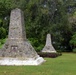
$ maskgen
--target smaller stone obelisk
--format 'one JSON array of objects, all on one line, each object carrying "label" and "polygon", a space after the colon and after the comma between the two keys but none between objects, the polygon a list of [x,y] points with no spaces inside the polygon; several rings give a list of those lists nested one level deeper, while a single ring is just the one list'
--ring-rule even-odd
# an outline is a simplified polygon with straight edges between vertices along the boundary
[{"label": "smaller stone obelisk", "polygon": [[47,34],[46,40],[46,44],[42,51],[43,52],[52,53],[56,53],[56,51],[52,45],[51,39],[51,35],[49,34]]}]

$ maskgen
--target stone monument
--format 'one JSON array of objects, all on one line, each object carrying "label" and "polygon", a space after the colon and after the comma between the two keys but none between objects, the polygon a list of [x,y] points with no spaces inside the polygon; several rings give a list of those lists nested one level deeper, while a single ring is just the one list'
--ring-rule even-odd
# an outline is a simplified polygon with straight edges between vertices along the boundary
[{"label": "stone monument", "polygon": [[46,44],[42,51],[43,52],[52,53],[56,53],[56,51],[52,45],[51,39],[51,35],[49,34],[47,34],[46,40]]},{"label": "stone monument", "polygon": [[9,30],[8,38],[2,49],[0,51],[0,65],[38,65],[44,62],[44,59],[38,55],[32,46],[27,39],[26,36],[25,30],[24,19],[23,12],[19,9],[17,8],[11,11],[10,21]]}]

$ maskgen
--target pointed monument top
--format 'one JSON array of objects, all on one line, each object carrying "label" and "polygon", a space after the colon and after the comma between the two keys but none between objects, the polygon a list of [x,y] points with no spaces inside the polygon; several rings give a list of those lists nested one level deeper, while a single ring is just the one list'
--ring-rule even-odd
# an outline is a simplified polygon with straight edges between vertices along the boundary
[{"label": "pointed monument top", "polygon": [[56,53],[56,52],[53,46],[52,47],[51,36],[50,34],[47,34],[45,47],[43,48],[42,52],[47,52],[52,53]]},{"label": "pointed monument top", "polygon": [[46,46],[50,46],[51,44],[51,36],[48,32],[46,40]]},{"label": "pointed monument top", "polygon": [[9,39],[13,38],[14,39],[21,39],[26,40],[26,36],[24,24],[24,18],[23,13],[19,8],[15,8],[17,9],[13,9],[11,12],[10,21],[9,32],[9,36],[8,34]]}]

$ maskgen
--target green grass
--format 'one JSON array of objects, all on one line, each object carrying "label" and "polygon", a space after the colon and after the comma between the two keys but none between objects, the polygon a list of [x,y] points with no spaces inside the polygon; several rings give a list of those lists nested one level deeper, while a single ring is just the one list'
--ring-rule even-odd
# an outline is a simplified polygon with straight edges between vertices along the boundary
[{"label": "green grass", "polygon": [[46,62],[41,65],[37,66],[0,66],[0,75],[76,75],[76,54],[70,53],[63,53],[63,55],[56,58],[45,58]]}]

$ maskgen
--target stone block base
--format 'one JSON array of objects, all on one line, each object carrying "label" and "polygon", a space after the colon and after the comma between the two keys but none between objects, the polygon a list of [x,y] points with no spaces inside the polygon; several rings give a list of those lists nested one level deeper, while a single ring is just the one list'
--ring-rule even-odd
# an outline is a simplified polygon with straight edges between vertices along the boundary
[{"label": "stone block base", "polygon": [[15,66],[13,65],[18,66],[22,65],[20,66],[25,65],[39,65],[43,63],[44,62],[46,61],[41,57],[39,57],[35,59],[31,59],[31,58],[26,60],[26,59],[13,58],[9,58],[8,56],[8,58],[6,57],[2,58],[4,57],[0,57],[0,65],[10,65]]}]

